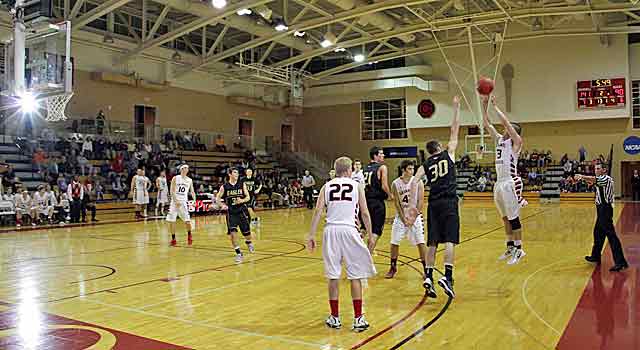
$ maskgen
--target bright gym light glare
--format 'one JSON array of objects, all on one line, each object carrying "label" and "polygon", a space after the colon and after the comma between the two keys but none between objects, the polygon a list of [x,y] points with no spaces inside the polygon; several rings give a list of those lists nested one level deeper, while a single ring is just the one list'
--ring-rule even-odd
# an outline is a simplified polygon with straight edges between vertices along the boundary
[{"label": "bright gym light glare", "polygon": [[247,8],[243,8],[245,9],[241,9],[236,12],[239,16],[247,15],[251,15],[252,14],[252,10]]},{"label": "bright gym light glare", "polygon": [[38,103],[35,97],[31,93],[27,92],[26,92],[20,96],[19,97],[19,103],[20,109],[22,113],[32,113],[36,111],[38,107]]},{"label": "bright gym light glare", "polygon": [[353,58],[355,62],[363,62],[365,60],[365,56],[362,54],[355,54]]},{"label": "bright gym light glare", "polygon": [[224,8],[227,4],[227,1],[225,0],[212,0],[212,4],[215,8],[220,9]]}]

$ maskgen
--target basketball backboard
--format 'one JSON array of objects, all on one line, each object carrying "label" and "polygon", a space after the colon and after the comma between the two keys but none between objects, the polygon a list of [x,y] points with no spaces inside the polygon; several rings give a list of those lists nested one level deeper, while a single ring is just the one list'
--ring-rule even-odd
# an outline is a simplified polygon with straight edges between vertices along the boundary
[{"label": "basketball backboard", "polygon": [[[67,21],[59,23],[51,23],[47,21],[25,23],[16,22],[14,26],[14,34],[12,39],[5,44],[4,71],[4,76],[2,80],[2,93],[10,102],[13,98],[17,103],[25,95],[31,96],[43,106],[46,102],[47,107],[53,104],[59,104],[60,100],[65,99],[65,106],[73,92],[73,65],[71,56],[71,23]],[[63,115],[56,115],[60,106],[54,109],[48,108],[46,119],[56,120],[65,119]],[[9,109],[17,106],[10,103],[0,106],[0,109]]]}]

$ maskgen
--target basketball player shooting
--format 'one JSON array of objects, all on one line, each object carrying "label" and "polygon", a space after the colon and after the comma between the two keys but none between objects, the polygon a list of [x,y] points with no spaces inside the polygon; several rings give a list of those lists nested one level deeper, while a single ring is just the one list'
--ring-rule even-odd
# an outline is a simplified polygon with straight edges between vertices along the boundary
[{"label": "basketball player shooting", "polygon": [[[352,161],[347,157],[340,157],[334,163],[337,177],[327,182],[320,190],[313,217],[310,231],[307,238],[307,247],[313,252],[317,245],[315,236],[323,210],[326,206],[326,223],[323,234],[323,245],[322,252],[326,277],[328,278],[329,300],[331,313],[325,322],[328,327],[336,329],[342,328],[339,314],[339,282],[342,270],[342,261],[346,265],[347,277],[350,281],[354,315],[352,330],[360,332],[370,328],[362,312],[362,281],[375,275],[376,271],[371,254],[375,246],[370,215],[368,209],[363,186],[351,178],[352,174]],[[365,245],[359,234],[357,217],[359,209],[369,240],[369,248]]]},{"label": "basketball player shooting", "polygon": [[[522,149],[523,143],[521,136],[521,127],[516,123],[511,123],[507,117],[499,108],[494,97],[482,96],[483,104],[483,123],[485,128],[496,142],[496,157],[495,161],[497,180],[494,186],[494,201],[504,223],[507,240],[507,247],[505,252],[500,256],[498,260],[506,260],[509,265],[517,264],[526,254],[522,248],[522,228],[520,220],[520,211],[523,201],[518,193],[522,191],[522,181],[517,172],[518,157]],[[488,105],[490,101],[505,130],[504,135],[500,135],[490,121],[488,114]]]},{"label": "basketball player shooting", "polygon": [[184,164],[179,167],[179,175],[172,178],[170,191],[171,196],[169,212],[167,215],[166,220],[169,224],[169,230],[171,234],[171,246],[175,246],[177,245],[175,233],[176,231],[176,221],[178,216],[184,221],[187,232],[187,242],[189,246],[193,243],[191,230],[192,229],[188,206],[188,194],[190,193],[193,199],[195,200],[196,196],[193,185],[192,179],[187,176],[189,171],[188,165]]},{"label": "basketball player shooting", "polygon": [[433,282],[433,272],[438,244],[445,244],[445,255],[444,259],[445,275],[437,282],[451,299],[455,297],[453,286],[454,249],[456,244],[459,244],[460,228],[455,160],[455,152],[457,148],[460,123],[459,117],[460,103],[459,96],[453,98],[454,114],[450,130],[450,137],[446,149],[436,140],[429,141],[426,146],[429,157],[416,173],[415,179],[421,179],[426,173],[428,185],[430,186],[427,217],[427,251],[425,271],[424,287],[428,296],[433,298],[437,296]]}]

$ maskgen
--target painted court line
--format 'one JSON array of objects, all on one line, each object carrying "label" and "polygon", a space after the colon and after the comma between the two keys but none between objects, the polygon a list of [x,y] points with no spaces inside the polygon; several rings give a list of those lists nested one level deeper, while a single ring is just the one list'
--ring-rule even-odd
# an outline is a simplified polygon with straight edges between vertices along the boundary
[{"label": "painted court line", "polygon": [[311,263],[302,266],[282,271],[275,273],[264,275],[260,277],[230,284],[225,285],[220,287],[216,287],[204,288],[191,293],[187,296],[182,296],[164,300],[156,303],[145,305],[138,308],[142,309],[146,309],[155,306],[184,299],[191,298],[195,296],[203,295],[209,293],[215,292],[242,285],[248,284],[282,275],[285,275],[289,273],[307,268],[316,265],[315,263]]},{"label": "painted court line", "polygon": [[232,328],[214,325],[209,323],[200,322],[166,315],[148,311],[103,302],[86,298],[81,298],[80,300],[87,302],[105,306],[112,308],[158,318],[162,318],[174,321],[177,321],[197,326],[238,334],[245,336],[255,337],[287,343],[322,349],[326,348],[327,344],[314,343],[277,336],[269,335]]},{"label": "painted court line", "polygon": [[[558,335],[562,335],[559,331],[545,320],[530,304],[527,298],[526,294],[526,290],[529,282],[533,277],[539,273],[552,267],[557,265],[566,263],[569,259],[558,261],[544,266],[535,271],[528,276],[525,280],[522,285],[521,292],[521,296],[525,305],[534,316],[551,330]],[[572,257],[571,261],[576,261]]]}]

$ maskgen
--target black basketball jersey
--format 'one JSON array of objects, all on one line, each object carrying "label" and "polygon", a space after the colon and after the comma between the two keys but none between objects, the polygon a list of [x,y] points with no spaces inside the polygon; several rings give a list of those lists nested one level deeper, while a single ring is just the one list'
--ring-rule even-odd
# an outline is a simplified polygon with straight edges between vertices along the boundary
[{"label": "black basketball jersey", "polygon": [[247,177],[243,178],[242,183],[245,184],[249,193],[250,197],[254,197],[255,195],[255,191],[259,186],[259,181],[254,177],[250,178]]},{"label": "black basketball jersey", "polygon": [[455,163],[451,158],[447,150],[429,157],[423,165],[428,180],[427,183],[430,187],[429,194],[429,201],[445,198],[456,198],[457,194],[456,191],[457,187]]},{"label": "black basketball jersey", "polygon": [[229,182],[227,182],[223,185],[224,189],[224,193],[222,197],[229,209],[229,214],[236,214],[242,212],[242,211],[246,203],[239,204],[235,202],[245,197],[243,189],[243,184],[240,180],[234,185]]},{"label": "black basketball jersey", "polygon": [[366,199],[370,199],[383,200],[387,199],[387,195],[384,191],[382,187],[382,182],[378,175],[378,171],[382,164],[376,162],[372,162],[367,165],[364,171],[364,176],[366,185],[365,190],[365,195]]}]

